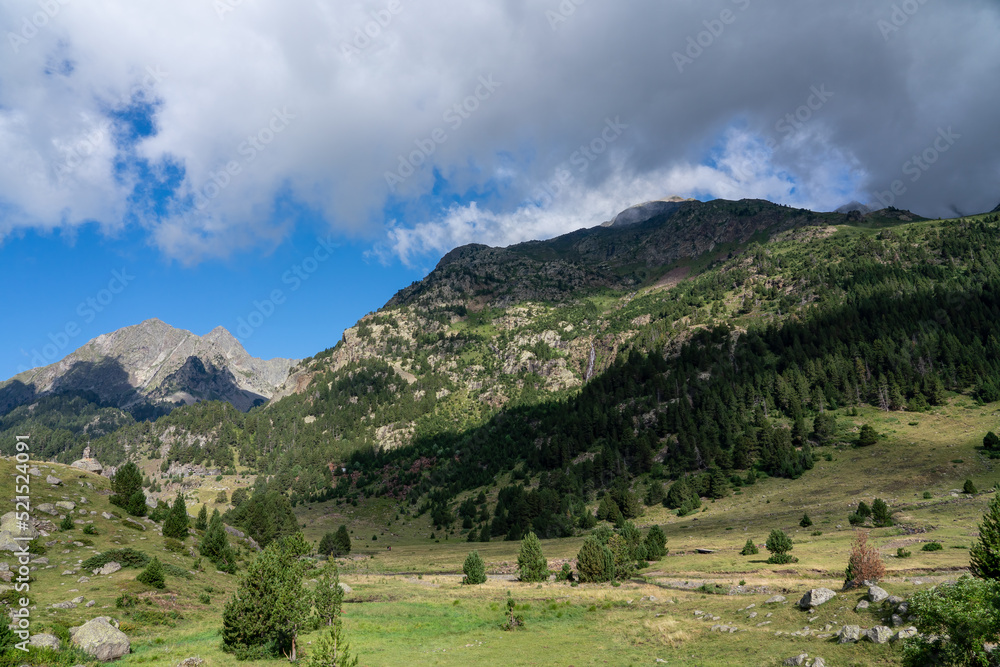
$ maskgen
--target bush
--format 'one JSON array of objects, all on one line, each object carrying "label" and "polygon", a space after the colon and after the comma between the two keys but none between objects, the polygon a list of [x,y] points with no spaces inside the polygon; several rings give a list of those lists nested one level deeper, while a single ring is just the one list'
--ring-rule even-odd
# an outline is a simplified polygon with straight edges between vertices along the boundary
[{"label": "bush", "polygon": [[793,547],[792,541],[781,529],[773,529],[767,538],[765,546],[770,553],[780,555],[786,554],[791,551]]},{"label": "bush", "polygon": [[878,435],[874,428],[870,424],[866,424],[861,427],[857,444],[861,447],[866,447],[874,445],[878,442]]},{"label": "bush", "polygon": [[112,549],[93,556],[82,563],[81,568],[85,570],[91,570],[100,568],[112,561],[118,562],[123,567],[145,567],[151,560],[149,556],[130,547],[126,547],[119,549]]},{"label": "bush", "polygon": [[985,449],[992,451],[996,451],[1000,450],[1000,438],[994,432],[990,431],[986,435],[983,440],[983,445]]},{"label": "bush", "polygon": [[970,549],[970,570],[975,577],[986,579],[1000,579],[1000,492],[992,498],[982,521],[979,525],[979,541]]},{"label": "bush", "polygon": [[532,531],[522,539],[518,560],[519,577],[522,582],[534,582],[545,581],[548,577],[547,562],[542,553],[540,541]]},{"label": "bush", "polygon": [[92,524],[87,524],[83,529],[82,533],[89,535],[98,535],[99,533],[96,527]]},{"label": "bush", "polygon": [[905,559],[911,557],[912,552],[902,547],[898,547],[896,554],[897,558]]},{"label": "bush", "polygon": [[159,589],[165,588],[165,584],[163,567],[158,558],[154,557],[147,567],[136,577],[136,580],[151,587]]},{"label": "bush", "polygon": [[666,537],[659,525],[653,525],[648,532],[645,541],[645,558],[652,561],[658,561],[664,557],[668,552],[666,545]]},{"label": "bush", "polygon": [[943,545],[938,542],[930,542],[924,544],[921,549],[921,551],[930,552],[943,550]]},{"label": "bush", "polygon": [[464,576],[462,583],[468,585],[476,585],[485,583],[487,580],[484,563],[477,551],[471,551],[468,555],[464,562],[463,569]]},{"label": "bush", "polygon": [[855,526],[864,525],[866,518],[856,513],[851,513],[848,518],[850,525]]},{"label": "bush", "polygon": [[813,523],[808,514],[804,514],[802,518],[799,523],[800,527],[805,528],[809,527],[813,525]]},{"label": "bush", "polygon": [[579,577],[581,582],[605,582],[610,581],[615,577],[614,566],[614,557],[610,550],[597,536],[591,535],[586,538],[577,556]]},{"label": "bush", "polygon": [[858,531],[852,543],[848,566],[845,572],[845,588],[859,586],[866,581],[877,582],[884,578],[886,573],[885,567],[877,547],[868,543],[869,531]]},{"label": "bush", "polygon": [[881,498],[876,498],[873,503],[872,508],[872,518],[874,526],[879,527],[889,527],[893,525],[893,521],[891,517],[891,513],[887,504]]},{"label": "bush", "polygon": [[139,597],[129,592],[125,592],[117,598],[116,597],[115,604],[116,608],[126,609],[134,607],[139,604]]},{"label": "bush", "polygon": [[322,634],[316,643],[316,647],[311,653],[305,667],[356,667],[358,663],[358,656],[352,656],[349,650],[349,645],[343,635],[342,623],[338,621],[329,626],[326,632]]},{"label": "bush", "polygon": [[59,528],[63,531],[67,531],[73,529],[75,526],[72,516],[68,514],[64,516],[59,525]]},{"label": "bush", "polygon": [[516,604],[509,591],[508,594],[504,618],[501,624],[501,629],[509,631],[514,630],[525,625],[522,615],[516,614]]},{"label": "bush", "polygon": [[572,581],[572,572],[571,568],[568,563],[564,563],[560,571],[556,575],[556,581]]},{"label": "bush", "polygon": [[178,540],[171,538],[164,538],[164,546],[166,549],[175,553],[186,553],[186,548],[184,544]]},{"label": "bush", "polygon": [[933,498],[933,494],[929,491],[925,491],[922,495],[923,499],[931,499]]},{"label": "bush", "polygon": [[944,584],[928,590],[919,590],[909,600],[909,614],[914,617],[913,622],[921,634],[906,640],[903,650],[904,664],[910,667],[929,665],[953,665],[984,666],[997,665],[997,655],[986,650],[986,642],[994,642],[1000,631],[1000,581],[978,579],[966,575],[953,584]]},{"label": "bush", "polygon": [[978,490],[975,485],[971,479],[966,479],[963,486],[963,493],[968,494],[977,494]]},{"label": "bush", "polygon": [[759,554],[759,549],[753,541],[752,539],[748,538],[743,548],[740,553],[744,556],[755,555]]},{"label": "bush", "polygon": [[871,508],[864,501],[860,501],[856,510],[856,514],[864,519],[866,519],[871,516],[872,512]]},{"label": "bush", "polygon": [[199,596],[199,602],[203,604],[207,605],[211,604],[211,596],[207,593],[200,593]]}]

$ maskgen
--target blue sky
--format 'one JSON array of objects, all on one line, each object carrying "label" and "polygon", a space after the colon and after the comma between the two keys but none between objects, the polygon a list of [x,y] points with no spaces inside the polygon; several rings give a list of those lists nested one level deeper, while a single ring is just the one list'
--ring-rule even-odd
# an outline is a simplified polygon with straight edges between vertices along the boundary
[{"label": "blue sky", "polygon": [[[446,251],[470,242],[500,245],[550,237],[608,220],[629,205],[661,197],[758,198],[827,211],[853,200],[890,203],[930,216],[985,212],[1000,202],[1000,137],[994,120],[1000,89],[989,85],[1000,66],[1000,7],[992,0],[916,3],[903,15],[890,0],[688,0],[615,3],[514,0],[474,3],[445,0],[417,7],[408,0],[320,0],[310,3],[183,0],[158,4],[108,0],[97,13],[85,4],[11,0],[0,4],[0,273],[10,287],[0,298],[6,326],[0,328],[0,380],[35,362],[53,362],[93,337],[153,317],[202,335],[220,324],[239,336],[254,356],[307,356],[336,343],[344,329],[431,269]],[[268,317],[253,311],[276,291],[283,300]],[[316,261],[307,281],[296,276],[295,267]]]}]

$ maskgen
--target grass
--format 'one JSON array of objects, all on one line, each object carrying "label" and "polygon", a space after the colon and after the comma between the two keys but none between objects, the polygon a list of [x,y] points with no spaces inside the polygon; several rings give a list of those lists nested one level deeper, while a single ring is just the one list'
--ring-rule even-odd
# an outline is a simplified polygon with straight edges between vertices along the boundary
[{"label": "grass", "polygon": [[[705,506],[708,510],[681,518],[661,507],[648,508],[638,524],[660,524],[668,538],[669,555],[621,585],[524,584],[509,580],[516,566],[518,542],[466,543],[462,531],[437,532],[434,542],[428,516],[413,517],[414,507],[372,498],[354,506],[332,502],[294,509],[308,539],[314,541],[343,522],[353,530],[354,553],[340,562],[343,581],[353,587],[344,607],[347,638],[364,665],[572,664],[654,665],[657,659],[678,665],[774,665],[802,651],[840,665],[899,664],[899,647],[864,644],[839,646],[816,636],[790,636],[805,627],[836,630],[848,623],[869,627],[881,623],[877,610],[853,611],[862,592],[841,593],[810,616],[793,604],[809,588],[824,586],[840,591],[853,529],[846,520],[860,499],[885,498],[894,512],[896,526],[871,530],[887,564],[886,591],[904,596],[925,585],[958,576],[968,565],[968,551],[991,493],[970,496],[959,492],[966,477],[985,490],[1000,479],[996,466],[976,449],[985,431],[997,428],[997,406],[978,406],[962,399],[921,415],[916,426],[900,416],[862,408],[857,416],[837,415],[846,433],[868,422],[887,437],[870,448],[821,448],[816,468],[798,480],[766,479]],[[109,512],[107,479],[55,464],[38,463],[42,476],[32,478],[32,504],[69,500],[79,503],[73,518],[86,523],[47,537],[49,563],[35,570],[33,633],[71,627],[103,614],[120,620],[132,640],[133,652],[118,664],[172,667],[189,656],[200,656],[208,667],[234,664],[220,649],[220,610],[235,589],[237,578],[217,572],[204,560],[205,571],[191,573],[196,536],[170,546],[148,523],[146,531],[130,530],[118,519],[105,520],[100,512]],[[153,591],[135,581],[139,568],[127,568],[108,576],[61,574],[100,552],[127,546],[161,559],[168,569],[166,590]],[[748,537],[761,545],[772,528],[782,528],[793,540],[798,564],[767,566],[767,552],[745,557],[738,554]],[[552,571],[577,555],[583,536],[541,542]],[[481,586],[460,586],[462,562],[472,548],[479,551],[492,578]],[[527,627],[510,633],[498,629],[508,590],[517,601]],[[211,501],[219,487],[252,484],[252,478],[205,478],[192,495]],[[0,460],[0,496],[13,497],[14,463]],[[83,595],[94,607],[54,610],[51,605]],[[135,608],[116,609],[115,600],[127,592],[141,598]],[[89,546],[80,541],[83,525],[96,527]],[[740,627],[735,634],[712,632],[717,623]],[[319,635],[311,632],[300,643],[306,655]],[[64,486],[52,487],[42,481],[47,473],[62,478]],[[492,504],[506,478],[484,491]],[[787,595],[787,604],[765,605],[772,594]],[[805,512],[816,524],[804,530],[797,524]],[[284,664],[278,661],[248,661],[247,667]],[[941,551],[922,551],[930,541],[943,544]],[[899,548],[912,553],[907,559],[895,557]],[[60,516],[35,515],[58,523]]]}]

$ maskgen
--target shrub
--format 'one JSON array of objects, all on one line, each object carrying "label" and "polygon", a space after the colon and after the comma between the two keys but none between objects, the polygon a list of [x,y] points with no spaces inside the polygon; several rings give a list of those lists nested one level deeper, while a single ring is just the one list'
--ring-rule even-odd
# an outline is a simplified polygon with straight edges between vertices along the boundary
[{"label": "shrub", "polygon": [[342,623],[338,620],[330,626],[326,632],[322,634],[316,643],[316,648],[312,651],[306,664],[307,667],[356,667],[359,660],[357,656],[352,656],[349,650],[349,645],[343,635]]},{"label": "shrub", "polygon": [[71,515],[67,514],[68,515],[64,516],[59,525],[59,528],[63,531],[67,531],[73,529],[75,526],[73,519]]},{"label": "shrub", "polygon": [[802,518],[799,523],[800,527],[805,528],[809,527],[813,525],[813,523],[808,514],[804,514]]},{"label": "shrub", "polygon": [[136,580],[151,587],[159,589],[163,589],[165,586],[163,567],[158,558],[154,557],[147,567],[136,577]]},{"label": "shrub", "polygon": [[880,498],[876,498],[873,503],[872,508],[872,516],[873,524],[877,527],[889,527],[893,525],[893,521],[891,515],[888,505]]},{"label": "shrub", "polygon": [[568,563],[564,563],[560,571],[556,575],[556,581],[572,581],[572,572],[571,568]]},{"label": "shrub", "polygon": [[898,547],[896,554],[897,558],[905,559],[911,557],[912,552],[902,547]]},{"label": "shrub", "polygon": [[514,630],[525,625],[522,615],[516,614],[516,603],[508,590],[508,596],[506,601],[504,618],[501,624],[501,629],[508,631]]},{"label": "shrub", "polygon": [[922,546],[921,550],[927,552],[939,551],[943,549],[943,545],[938,542],[928,542]]},{"label": "shrub", "polygon": [[953,584],[944,584],[928,590],[919,590],[909,600],[909,612],[920,634],[905,641],[903,652],[904,664],[910,667],[926,665],[957,665],[978,666],[997,665],[996,655],[987,650],[986,643],[993,642],[1000,632],[1000,581],[978,579],[966,575]]},{"label": "shrub", "polygon": [[866,518],[856,513],[851,513],[848,518],[850,525],[855,526],[862,525],[866,522]]},{"label": "shrub", "polygon": [[89,535],[98,535],[99,533],[96,527],[92,524],[87,524],[83,529],[82,533]]},{"label": "shrub", "polygon": [[874,428],[870,424],[866,424],[861,427],[859,434],[859,437],[857,442],[858,446],[865,447],[871,446],[877,443],[878,439],[878,435]]},{"label": "shrub", "polygon": [[168,550],[177,553],[186,553],[186,548],[184,544],[178,540],[171,538],[164,538],[164,547]]},{"label": "shrub", "polygon": [[975,485],[971,479],[966,479],[963,486],[963,493],[968,494],[977,494],[978,490]]},{"label": "shrub", "polygon": [[522,582],[537,582],[546,580],[548,576],[547,562],[542,553],[540,541],[532,531],[522,539],[518,561],[519,577]]},{"label": "shrub", "polygon": [[923,499],[931,499],[933,498],[933,494],[929,491],[925,491],[922,495]]},{"label": "shrub", "polygon": [[151,560],[149,556],[130,547],[118,549],[113,549],[97,554],[86,560],[81,564],[81,568],[85,570],[91,570],[100,568],[112,561],[118,562],[123,567],[145,567]]},{"label": "shrub", "polygon": [[579,577],[581,582],[607,582],[614,578],[614,557],[610,550],[598,537],[591,535],[586,538],[577,556]]},{"label": "shrub", "polygon": [[632,576],[635,570],[636,562],[632,549],[626,538],[620,534],[615,534],[610,539],[607,546],[613,556],[614,562],[614,579],[626,579]]},{"label": "shrub", "polygon": [[657,561],[664,557],[668,551],[666,547],[666,537],[659,525],[653,525],[648,532],[645,541],[645,558],[652,561]]},{"label": "shrub", "polygon": [[871,516],[872,512],[871,508],[864,501],[860,501],[856,510],[856,514],[864,519],[865,519]]},{"label": "shrub", "polygon": [[468,555],[464,562],[463,569],[464,576],[462,583],[468,585],[476,585],[485,583],[487,579],[483,560],[479,555],[477,551],[471,551]]},{"label": "shrub", "polygon": [[164,537],[175,538],[181,540],[185,539],[188,535],[189,520],[184,500],[182,495],[178,493],[170,512],[164,521],[163,530]]},{"label": "shrub", "polygon": [[986,579],[1000,579],[1000,494],[996,494],[992,499],[984,516],[983,521],[979,526],[979,541],[970,549],[970,570],[975,577]]},{"label": "shrub", "polygon": [[328,561],[316,586],[313,591],[313,604],[316,616],[320,624],[330,625],[339,621],[342,610],[344,591],[339,582],[339,570],[333,562]]},{"label": "shrub", "polygon": [[211,604],[211,598],[209,594],[204,592],[199,595],[199,602],[203,604],[207,605]]},{"label": "shrub", "polygon": [[129,592],[125,592],[117,598],[116,597],[115,604],[116,608],[126,609],[134,607],[139,604],[139,598],[134,594]]},{"label": "shrub", "polygon": [[877,582],[884,578],[886,573],[885,567],[877,547],[868,543],[869,532],[863,530],[857,532],[851,546],[849,562],[845,572],[845,588],[862,585],[865,581]]},{"label": "shrub", "polygon": [[748,538],[743,548],[740,553],[744,556],[755,555],[759,554],[759,549],[753,541],[752,539]]},{"label": "shrub", "polygon": [[770,532],[765,545],[767,549],[771,554],[767,561],[769,564],[784,564],[797,561],[789,553],[793,547],[792,541],[784,532],[779,529],[775,529]]},{"label": "shrub", "polygon": [[992,451],[1000,450],[1000,438],[994,432],[990,431],[986,435],[983,440],[983,445],[985,449]]},{"label": "shrub", "polygon": [[215,498],[215,502],[218,504],[228,504],[228,499],[226,491],[222,489]]}]

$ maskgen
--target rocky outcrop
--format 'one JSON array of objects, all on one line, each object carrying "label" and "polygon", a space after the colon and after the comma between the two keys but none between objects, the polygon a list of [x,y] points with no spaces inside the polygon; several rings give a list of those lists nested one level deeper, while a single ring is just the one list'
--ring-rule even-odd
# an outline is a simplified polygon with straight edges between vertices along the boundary
[{"label": "rocky outcrop", "polygon": [[98,617],[81,626],[70,629],[72,643],[88,654],[99,660],[106,662],[118,659],[130,652],[130,643],[128,637],[111,623],[111,619],[107,617]]}]

